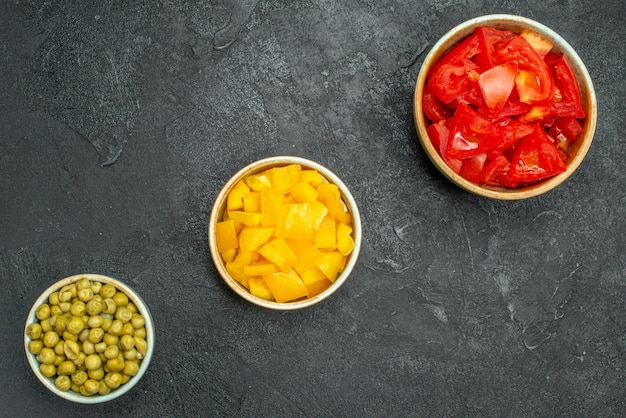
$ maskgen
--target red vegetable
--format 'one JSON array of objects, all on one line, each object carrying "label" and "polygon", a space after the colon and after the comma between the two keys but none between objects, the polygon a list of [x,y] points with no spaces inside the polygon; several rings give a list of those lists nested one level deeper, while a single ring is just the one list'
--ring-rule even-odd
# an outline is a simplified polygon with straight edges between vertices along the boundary
[{"label": "red vegetable", "polygon": [[472,182],[492,186],[519,187],[565,172],[568,148],[582,133],[585,114],[576,77],[567,58],[552,51],[552,44],[538,34],[525,30],[522,35],[509,31],[485,27],[479,27],[445,54],[430,70],[424,90],[422,108],[426,117],[432,122],[427,129],[433,144],[446,163],[455,172]]},{"label": "red vegetable", "polygon": [[506,103],[515,85],[516,77],[518,70],[517,64],[513,61],[503,64],[494,66],[480,74],[478,78],[478,83],[484,99],[488,108],[493,111],[500,111]]},{"label": "red vegetable", "polygon": [[531,134],[522,139],[515,149],[509,173],[509,178],[515,182],[526,183],[536,181],[550,177],[565,171],[566,167],[558,151],[550,139],[538,125]]}]

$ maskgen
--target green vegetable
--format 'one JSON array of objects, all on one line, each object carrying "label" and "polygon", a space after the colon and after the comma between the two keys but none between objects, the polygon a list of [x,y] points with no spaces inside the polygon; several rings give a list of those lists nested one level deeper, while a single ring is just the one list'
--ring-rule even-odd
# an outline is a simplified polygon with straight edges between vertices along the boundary
[{"label": "green vegetable", "polygon": [[118,388],[138,374],[143,359],[147,353],[148,343],[146,339],[145,318],[126,294],[117,290],[113,285],[82,278],[75,283],[61,287],[58,291],[51,293],[46,302],[41,304],[35,311],[36,321],[28,325],[25,332],[29,340],[28,351],[36,356],[41,374],[54,380],[54,384],[59,390],[76,392],[85,396],[104,395]]}]

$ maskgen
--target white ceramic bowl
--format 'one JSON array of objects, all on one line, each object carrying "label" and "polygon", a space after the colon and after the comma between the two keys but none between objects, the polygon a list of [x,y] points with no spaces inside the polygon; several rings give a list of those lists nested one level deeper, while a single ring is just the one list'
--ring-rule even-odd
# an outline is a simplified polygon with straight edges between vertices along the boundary
[{"label": "white ceramic bowl", "polygon": [[[505,200],[513,200],[529,198],[548,192],[564,182],[578,167],[585,157],[593,139],[597,117],[597,105],[594,87],[590,76],[582,60],[571,46],[559,35],[551,29],[533,20],[515,15],[498,14],[478,17],[464,22],[447,32],[432,48],[424,60],[417,78],[414,96],[414,120],[420,142],[431,161],[447,178],[460,187],[474,194],[490,198]],[[567,154],[566,171],[555,176],[526,187],[516,188],[500,188],[477,185],[465,179],[455,172],[446,164],[433,145],[427,133],[427,122],[422,109],[422,97],[429,70],[446,52],[480,26],[486,26],[520,33],[524,29],[529,29],[554,43],[553,51],[567,56],[575,72],[581,92],[581,98],[586,114],[581,137],[569,147]]]},{"label": "white ceramic bowl", "polygon": [[[210,216],[208,228],[208,242],[213,261],[220,275],[229,287],[246,300],[256,305],[270,309],[279,310],[291,310],[303,308],[316,304],[327,298],[339,289],[345,282],[351,273],[358,259],[362,238],[361,222],[357,204],[347,187],[338,176],[322,165],[304,158],[289,156],[276,156],[257,161],[243,168],[231,177],[217,196]],[[352,219],[352,236],[354,240],[354,248],[348,258],[344,269],[330,287],[313,297],[290,302],[280,303],[259,298],[253,295],[242,285],[229,274],[217,247],[215,228],[215,224],[222,219],[226,205],[226,198],[235,185],[242,179],[250,175],[262,172],[273,167],[285,166],[291,164],[299,164],[305,169],[315,169],[330,183],[337,185],[340,191],[342,200],[347,207]]]},{"label": "white ceramic bowl", "polygon": [[[150,363],[154,351],[155,339],[154,323],[148,307],[137,293],[121,281],[106,276],[95,274],[81,274],[65,278],[53,284],[40,295],[34,303],[28,315],[24,332],[24,345],[28,361],[34,373],[42,384],[52,392],[60,397],[77,403],[90,404],[105,402],[120,397],[136,385],[145,373]],[[148,344],[147,352],[140,365],[139,372],[127,382],[105,395],[96,394],[89,397],[72,391],[61,391],[55,386],[54,378],[44,376],[39,369],[40,364],[37,360],[35,355],[29,351],[28,344],[31,340],[26,333],[26,328],[31,324],[38,321],[36,314],[37,308],[48,300],[49,295],[66,285],[74,283],[83,278],[112,285],[118,290],[126,294],[130,301],[134,303],[138,310],[145,318],[146,340]]]}]

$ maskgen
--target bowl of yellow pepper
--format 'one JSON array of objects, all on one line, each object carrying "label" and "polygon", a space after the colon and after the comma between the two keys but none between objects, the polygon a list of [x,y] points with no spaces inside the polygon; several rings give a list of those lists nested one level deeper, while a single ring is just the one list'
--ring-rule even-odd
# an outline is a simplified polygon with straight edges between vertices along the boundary
[{"label": "bowl of yellow pepper", "polygon": [[360,249],[362,236],[360,215],[354,198],[344,183],[326,167],[304,158],[289,156],[278,156],[259,160],[241,169],[226,183],[216,198],[209,220],[208,231],[209,248],[216,268],[227,285],[245,300],[262,307],[278,310],[292,310],[311,306],[327,298],[344,284],[356,264]]}]

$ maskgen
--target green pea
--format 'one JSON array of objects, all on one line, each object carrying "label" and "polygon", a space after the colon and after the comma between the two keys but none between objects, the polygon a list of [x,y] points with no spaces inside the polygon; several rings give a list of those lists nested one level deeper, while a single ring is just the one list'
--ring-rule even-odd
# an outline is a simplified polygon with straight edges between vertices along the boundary
[{"label": "green pea", "polygon": [[72,382],[77,385],[83,385],[88,378],[87,372],[83,370],[77,370],[71,377]]},{"label": "green pea", "polygon": [[56,373],[56,367],[52,364],[46,364],[42,363],[41,365],[40,363],[40,372],[46,377],[51,377],[55,375]]},{"label": "green pea", "polygon": [[117,372],[111,372],[107,374],[106,374],[104,378],[104,381],[107,386],[112,389],[117,389],[122,383],[122,377],[121,373]]},{"label": "green pea", "polygon": [[30,339],[35,340],[40,338],[42,334],[42,328],[40,324],[38,323],[35,323],[31,324],[27,327],[26,332],[27,335]]},{"label": "green pea", "polygon": [[38,355],[44,347],[43,342],[40,340],[33,340],[28,343],[28,348],[29,352],[35,355]]},{"label": "green pea", "polygon": [[40,352],[38,356],[38,359],[40,363],[45,364],[53,364],[56,357],[56,354],[52,348],[48,347],[43,347]]},{"label": "green pea", "polygon": [[75,316],[73,316],[69,321],[67,325],[67,331],[72,334],[77,335],[81,333],[84,328],[85,325],[83,320],[79,317]]},{"label": "green pea", "polygon": [[94,299],[87,301],[86,308],[86,313],[91,316],[98,315],[102,312],[102,302]]},{"label": "green pea", "polygon": [[59,375],[55,380],[55,386],[60,390],[64,392],[68,391],[71,387],[71,379],[66,375]]},{"label": "green pea", "polygon": [[58,343],[59,339],[59,335],[54,331],[50,330],[44,334],[43,339],[44,346],[49,347],[53,347]]},{"label": "green pea", "polygon": [[48,304],[44,303],[37,308],[36,313],[35,313],[37,318],[41,321],[45,320],[45,319],[49,318],[50,314],[50,307]]}]

